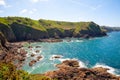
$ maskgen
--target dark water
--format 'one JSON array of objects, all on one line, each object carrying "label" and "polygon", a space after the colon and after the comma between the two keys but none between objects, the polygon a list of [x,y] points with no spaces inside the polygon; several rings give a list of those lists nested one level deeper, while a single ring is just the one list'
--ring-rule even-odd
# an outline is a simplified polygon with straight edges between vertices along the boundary
[{"label": "dark water", "polygon": [[[37,45],[43,46],[42,47],[42,48],[38,49],[42,51],[38,54],[40,54],[44,56],[43,60],[42,60],[35,65],[31,68],[27,66],[24,67],[24,69],[30,72],[35,73],[42,73],[47,71],[57,69],[54,66],[54,64],[60,63],[60,61],[65,59],[68,58],[73,59],[77,59],[82,63],[79,65],[84,66],[90,68],[100,66],[110,68],[110,72],[118,74],[120,74],[120,32],[111,32],[113,33],[108,33],[108,36],[104,37],[97,38],[86,40],[77,39],[73,38],[70,42],[67,42],[66,38],[63,42],[53,43],[33,43],[32,45],[33,47]],[[50,57],[53,55],[60,55],[64,56],[60,59],[51,60]],[[36,48],[35,48],[32,51],[33,53]]]}]

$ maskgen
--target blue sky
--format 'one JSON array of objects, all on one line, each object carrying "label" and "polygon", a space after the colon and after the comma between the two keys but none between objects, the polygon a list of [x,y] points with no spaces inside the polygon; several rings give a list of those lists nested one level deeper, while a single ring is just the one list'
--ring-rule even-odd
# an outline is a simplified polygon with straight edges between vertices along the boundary
[{"label": "blue sky", "polygon": [[42,18],[43,19],[57,20],[62,21],[70,21],[74,22],[83,21],[93,21],[98,24],[100,25],[113,26],[119,26],[120,28],[120,0],[0,0],[0,15],[1,17],[10,16],[16,16],[29,17],[37,20]]}]

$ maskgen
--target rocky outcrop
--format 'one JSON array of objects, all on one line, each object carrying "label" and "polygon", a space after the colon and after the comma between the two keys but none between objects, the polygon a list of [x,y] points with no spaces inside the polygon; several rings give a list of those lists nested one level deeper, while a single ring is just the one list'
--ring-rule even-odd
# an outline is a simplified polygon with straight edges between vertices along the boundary
[{"label": "rocky outcrop", "polygon": [[85,68],[79,68],[79,64],[78,61],[74,60],[68,60],[64,61],[60,64],[56,66],[59,68],[59,69],[55,71],[50,71],[44,74],[47,76],[54,79],[61,80],[119,80],[120,78],[119,76],[116,76],[107,72],[108,69],[100,67],[96,68],[89,69]]}]

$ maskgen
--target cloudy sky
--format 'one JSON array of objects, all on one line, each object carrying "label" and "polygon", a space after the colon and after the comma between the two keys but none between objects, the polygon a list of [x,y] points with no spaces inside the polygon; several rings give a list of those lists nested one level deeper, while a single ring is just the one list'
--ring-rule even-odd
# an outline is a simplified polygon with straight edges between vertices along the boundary
[{"label": "cloudy sky", "polygon": [[119,26],[120,28],[120,0],[0,0],[0,17],[13,16],[18,16],[27,17],[38,20],[39,19],[48,19],[52,20],[67,21],[75,21],[73,22],[80,21],[93,21],[97,23],[97,24],[111,26]]}]

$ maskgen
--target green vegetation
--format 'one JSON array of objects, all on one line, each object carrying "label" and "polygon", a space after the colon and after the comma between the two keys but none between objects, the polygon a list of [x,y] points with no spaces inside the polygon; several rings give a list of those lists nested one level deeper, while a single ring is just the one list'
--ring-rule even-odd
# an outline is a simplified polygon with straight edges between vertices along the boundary
[{"label": "green vegetation", "polygon": [[39,74],[30,74],[27,72],[23,70],[17,70],[16,68],[12,63],[8,63],[0,62],[0,80],[54,80],[56,79],[51,79],[43,75]]},{"label": "green vegetation", "polygon": [[1,17],[0,20],[0,32],[2,32],[4,34],[8,41],[14,41],[31,40],[37,40],[43,38],[56,38],[73,37],[81,37],[87,34],[90,37],[101,36],[105,35],[105,32],[98,26],[100,25],[98,25],[93,22],[66,22],[60,21],[46,20],[42,19],[38,20],[33,20],[29,18],[17,17]]}]

